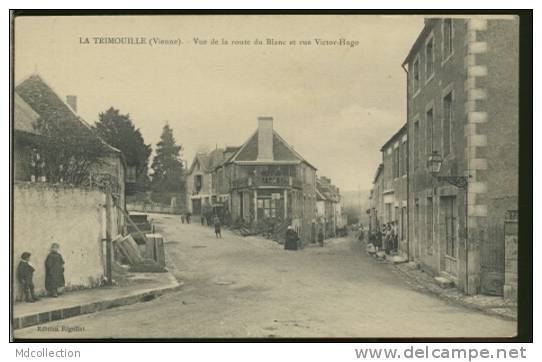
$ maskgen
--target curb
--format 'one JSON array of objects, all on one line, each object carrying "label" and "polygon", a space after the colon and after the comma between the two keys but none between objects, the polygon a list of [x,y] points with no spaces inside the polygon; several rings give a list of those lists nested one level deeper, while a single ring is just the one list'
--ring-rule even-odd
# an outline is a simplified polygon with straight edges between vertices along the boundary
[{"label": "curb", "polygon": [[487,315],[498,317],[504,320],[511,321],[517,321],[517,317],[510,316],[494,311],[493,308],[489,308],[466,302],[460,299],[452,298],[431,288],[429,288],[413,279],[416,279],[407,272],[403,270],[397,265],[393,264],[393,267],[401,274],[410,280],[414,280],[416,284],[417,288],[422,289],[434,295],[443,300],[451,303],[458,304],[466,308],[477,311],[482,312]]},{"label": "curb", "polygon": [[50,311],[28,315],[13,318],[12,325],[14,330],[28,327],[40,324],[93,313],[109,309],[132,304],[149,301],[166,293],[175,291],[179,289],[183,286],[183,282],[177,282],[177,285],[160,288],[153,290],[144,291],[136,294],[110,299],[74,306],[67,307]]}]

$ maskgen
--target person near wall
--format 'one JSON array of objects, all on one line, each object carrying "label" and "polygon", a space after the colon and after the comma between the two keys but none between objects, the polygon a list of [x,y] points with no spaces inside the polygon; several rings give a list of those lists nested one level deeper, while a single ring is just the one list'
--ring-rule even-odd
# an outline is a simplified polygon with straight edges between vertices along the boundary
[{"label": "person near wall", "polygon": [[205,217],[203,213],[202,213],[200,217],[201,225],[204,226],[205,224]]},{"label": "person near wall", "polygon": [[187,224],[190,224],[191,222],[191,214],[189,210],[187,213],[186,211],[186,220]]},{"label": "person near wall", "polygon": [[221,223],[220,219],[216,214],[213,221],[214,225],[216,238],[222,238],[221,233]]},{"label": "person near wall", "polygon": [[183,213],[181,213],[181,221],[183,225],[185,222],[185,214]]},{"label": "person near wall", "polygon": [[31,253],[27,252],[23,252],[19,263],[17,269],[17,278],[21,288],[22,296],[27,303],[32,303],[40,299],[35,295],[34,289],[33,278],[33,274],[35,270],[34,266],[30,263],[30,259]]},{"label": "person near wall", "polygon": [[58,297],[59,288],[63,288],[65,284],[64,271],[64,261],[62,256],[59,252],[60,247],[58,243],[53,243],[51,247],[50,252],[47,257],[45,263],[46,274],[45,277],[45,288],[50,296],[54,297]]},{"label": "person near wall", "polygon": [[382,241],[383,235],[381,227],[378,225],[377,224],[377,229],[375,235],[375,245],[377,249],[377,251],[380,251],[382,248]]},{"label": "person near wall", "polygon": [[392,243],[391,248],[392,251],[397,252],[398,248],[398,238],[397,221],[395,221],[394,220],[393,225],[391,232],[391,239]]},{"label": "person near wall", "polygon": [[323,247],[324,245],[324,235],[322,229],[320,229],[318,233],[318,242],[320,247]]},{"label": "person near wall", "polygon": [[387,224],[386,231],[386,241],[385,250],[386,254],[390,254],[393,248],[393,231],[392,224],[391,222]]},{"label": "person near wall", "polygon": [[296,232],[291,225],[287,228],[286,232],[284,248],[286,250],[297,250],[298,248],[298,242],[299,238]]}]

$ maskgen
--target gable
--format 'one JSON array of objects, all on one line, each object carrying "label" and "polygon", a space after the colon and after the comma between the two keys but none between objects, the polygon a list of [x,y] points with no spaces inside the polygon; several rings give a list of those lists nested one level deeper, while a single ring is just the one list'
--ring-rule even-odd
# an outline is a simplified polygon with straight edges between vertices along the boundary
[{"label": "gable", "polygon": [[[297,161],[306,162],[303,158],[296,153],[274,130],[273,133],[273,161]],[[257,161],[258,155],[258,131],[256,131],[232,159],[232,161]]]},{"label": "gable", "polygon": [[256,132],[245,144],[235,158],[234,156],[234,161],[254,161],[257,159],[258,151],[258,132]]},{"label": "gable", "polygon": [[293,153],[288,145],[274,132],[273,137],[273,155],[275,161],[302,161],[304,160]]}]

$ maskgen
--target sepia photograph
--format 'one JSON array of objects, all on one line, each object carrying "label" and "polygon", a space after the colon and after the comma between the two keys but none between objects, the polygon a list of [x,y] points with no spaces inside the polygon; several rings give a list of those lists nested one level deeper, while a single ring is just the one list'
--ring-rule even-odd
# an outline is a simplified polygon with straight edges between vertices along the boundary
[{"label": "sepia photograph", "polygon": [[10,332],[12,341],[117,340],[255,340],[266,341],[326,339],[494,339],[518,337],[521,315],[532,315],[521,289],[533,289],[522,279],[532,262],[532,234],[521,234],[519,225],[532,230],[528,204],[521,203],[521,194],[533,191],[522,187],[520,168],[532,168],[532,150],[520,152],[520,133],[532,128],[532,119],[521,115],[520,105],[522,58],[522,27],[529,18],[513,12],[478,13],[286,14],[163,13],[151,14],[55,14],[11,11],[11,147]]}]

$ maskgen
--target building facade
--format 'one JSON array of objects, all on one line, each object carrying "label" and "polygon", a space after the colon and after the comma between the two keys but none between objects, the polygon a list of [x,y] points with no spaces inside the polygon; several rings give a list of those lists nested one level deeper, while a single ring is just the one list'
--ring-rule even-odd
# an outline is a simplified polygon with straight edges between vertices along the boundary
[{"label": "building facade", "polygon": [[208,209],[216,200],[216,194],[213,185],[213,170],[224,161],[224,150],[218,148],[208,153],[197,153],[186,176],[186,193],[188,209],[193,215],[201,215],[204,209]]},{"label": "building facade", "polygon": [[[409,164],[408,172],[409,206],[409,258],[419,263],[428,273],[448,277],[461,289],[470,294],[482,293],[502,295],[505,278],[505,243],[504,238],[505,216],[517,210],[518,180],[518,65],[519,24],[516,19],[493,19],[475,17],[467,19],[456,18],[450,19],[436,18],[426,19],[424,27],[403,63],[408,79],[407,97]],[[430,173],[427,166],[430,159],[441,159],[439,179]],[[457,177],[468,179],[467,185],[457,184]]]},{"label": "building facade", "polygon": [[372,189],[370,190],[369,199],[369,205],[370,207],[368,211],[369,217],[369,233],[375,233],[376,231],[381,229],[382,223],[381,218],[383,214],[383,195],[382,193],[384,188],[383,175],[383,165],[381,162],[378,166],[373,179]]},{"label": "building facade", "polygon": [[[105,174],[111,180],[118,206],[125,209],[126,163],[123,152],[108,144],[98,137],[88,123],[76,113],[76,96],[67,96],[65,100],[38,74],[33,74],[15,86],[13,116],[14,124],[14,181],[49,182],[42,172],[43,167],[47,161],[43,157],[40,151],[40,142],[43,138],[36,126],[39,119],[60,119],[86,131],[85,137],[94,138],[105,146],[105,155],[88,167],[89,181],[84,183],[92,184],[92,178],[103,178]],[[118,214],[119,225],[123,226],[124,215]]]},{"label": "building facade", "polygon": [[405,124],[381,147],[382,161],[382,176],[381,204],[380,208],[381,212],[380,222],[383,224],[390,224],[395,230],[398,240],[398,252],[405,255],[408,253],[408,178],[408,146],[407,125]]},{"label": "building facade", "polygon": [[317,177],[316,184],[316,203],[317,215],[314,228],[315,230],[314,235],[318,234],[321,229],[325,239],[337,236],[337,230],[344,227],[340,192],[339,188],[332,184],[331,179],[323,176]]}]

